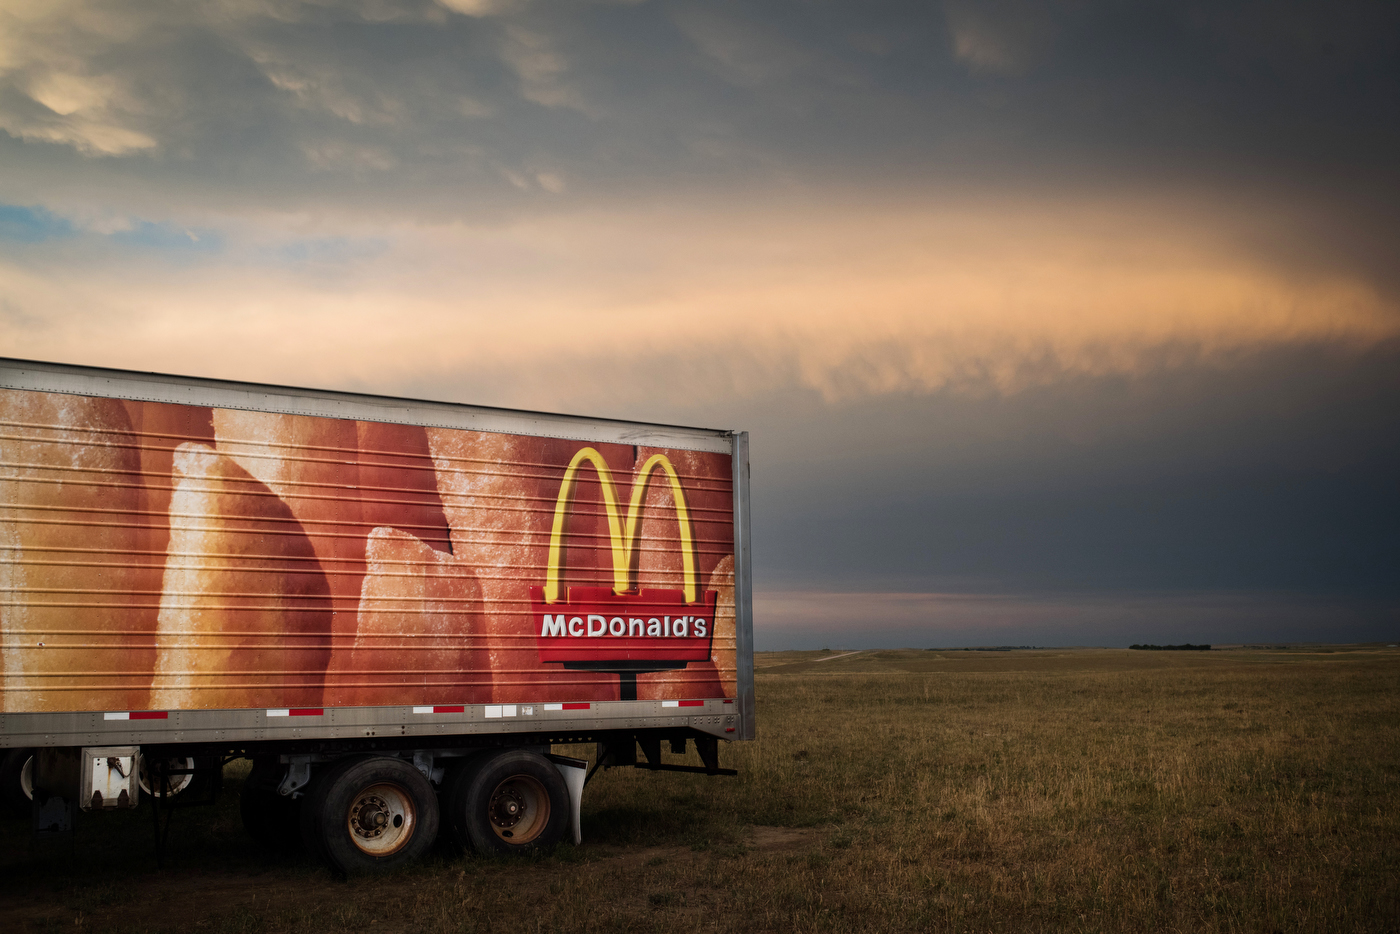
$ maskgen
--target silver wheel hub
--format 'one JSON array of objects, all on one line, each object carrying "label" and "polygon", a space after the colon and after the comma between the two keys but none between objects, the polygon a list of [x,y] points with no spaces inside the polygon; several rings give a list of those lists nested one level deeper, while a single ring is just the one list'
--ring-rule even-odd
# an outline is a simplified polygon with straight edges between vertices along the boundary
[{"label": "silver wheel hub", "polygon": [[352,812],[351,820],[357,834],[368,839],[381,836],[392,821],[388,804],[378,795],[368,795],[356,802]]},{"label": "silver wheel hub", "polygon": [[397,851],[412,838],[417,815],[412,799],[404,789],[393,783],[379,783],[363,789],[351,801],[345,820],[355,845],[364,852],[376,856],[384,856]]},{"label": "silver wheel hub", "polygon": [[505,789],[497,792],[491,806],[492,820],[497,826],[508,829],[514,827],[524,815],[526,808],[525,803],[514,789]]}]

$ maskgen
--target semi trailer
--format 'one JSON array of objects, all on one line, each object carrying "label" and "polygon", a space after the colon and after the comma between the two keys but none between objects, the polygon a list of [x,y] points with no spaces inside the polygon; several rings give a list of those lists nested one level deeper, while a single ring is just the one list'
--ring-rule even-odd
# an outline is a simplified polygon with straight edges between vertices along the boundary
[{"label": "semi trailer", "polygon": [[[578,834],[587,760],[554,754],[558,745],[596,744],[595,768],[614,765],[720,774],[719,743],[754,738],[747,433],[25,361],[0,358],[0,740],[7,796],[30,795],[36,829],[67,827],[75,813],[171,802],[201,786],[216,789],[226,762],[251,759],[240,805],[246,830],[265,844],[301,843],[344,872],[376,871],[415,859],[442,833],[479,852],[524,854]],[[695,748],[700,765],[663,761],[663,746],[673,754]]]}]

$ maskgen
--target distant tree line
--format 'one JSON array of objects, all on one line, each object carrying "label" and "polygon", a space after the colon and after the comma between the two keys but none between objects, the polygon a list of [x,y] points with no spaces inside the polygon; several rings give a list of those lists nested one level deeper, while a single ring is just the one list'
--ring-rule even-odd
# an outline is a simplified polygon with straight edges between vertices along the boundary
[{"label": "distant tree line", "polygon": [[1020,645],[1018,646],[969,647],[959,648],[951,648],[929,647],[926,651],[998,651],[1029,650],[1042,648],[1037,646],[1027,645]]},{"label": "distant tree line", "polygon": [[1132,644],[1129,648],[1133,650],[1178,651],[1207,651],[1211,650],[1211,644],[1191,644],[1169,645],[1143,644]]}]

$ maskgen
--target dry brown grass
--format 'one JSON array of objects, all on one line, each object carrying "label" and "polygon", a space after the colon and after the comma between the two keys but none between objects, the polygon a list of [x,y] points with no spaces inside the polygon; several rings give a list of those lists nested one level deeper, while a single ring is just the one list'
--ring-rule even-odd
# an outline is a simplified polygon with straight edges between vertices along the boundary
[{"label": "dry brown grass", "polygon": [[914,931],[1392,931],[1400,927],[1400,652],[1375,648],[1351,651],[1130,652],[1106,650],[1009,652],[873,652],[817,663],[825,653],[779,653],[759,657],[760,740],[724,750],[738,780],[614,770],[600,775],[585,795],[585,844],[526,865],[442,856],[394,877],[341,883],[303,859],[268,863],[245,844],[230,806],[176,827],[173,843],[182,867],[159,876],[114,855],[123,838],[141,860],[151,847],[139,812],[91,831],[77,863],[14,856],[24,828],[9,826],[0,911],[21,929],[263,931]]}]

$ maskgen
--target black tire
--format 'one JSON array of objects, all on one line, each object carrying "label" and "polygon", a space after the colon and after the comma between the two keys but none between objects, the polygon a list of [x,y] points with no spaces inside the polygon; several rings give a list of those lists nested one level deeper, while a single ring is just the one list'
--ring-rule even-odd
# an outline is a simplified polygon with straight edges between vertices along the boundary
[{"label": "black tire", "polygon": [[[189,800],[200,801],[208,795],[209,786],[215,781],[214,771],[222,768],[222,762],[216,757],[172,757],[165,760],[168,768],[181,770],[196,769],[192,774],[168,775],[171,798],[182,796]],[[165,797],[164,791],[155,788],[156,780],[152,775],[146,757],[142,755],[138,770],[138,781],[143,795]]]},{"label": "black tire", "polygon": [[551,848],[561,839],[569,824],[570,806],[567,788],[556,767],[545,757],[533,752],[515,749],[476,757],[459,769],[444,792],[447,821],[457,842],[483,855],[522,855]]},{"label": "black tire", "polygon": [[438,800],[428,779],[410,763],[398,758],[376,757],[357,761],[322,778],[323,788],[316,798],[322,850],[331,865],[347,874],[377,872],[399,867],[420,857],[432,846],[437,834],[439,819]]},{"label": "black tire", "polygon": [[471,845],[457,830],[452,821],[453,808],[452,803],[456,796],[462,793],[459,789],[462,783],[469,780],[468,775],[476,770],[479,764],[497,754],[497,750],[485,750],[459,758],[449,759],[441,782],[437,789],[440,809],[440,826],[439,843],[447,857],[459,857],[471,850]]},{"label": "black tire", "polygon": [[326,793],[344,771],[359,762],[366,761],[367,756],[350,756],[338,760],[313,771],[310,783],[300,800],[298,826],[301,843],[305,852],[324,861],[329,861],[330,857],[326,850],[321,818],[325,802]]},{"label": "black tire", "polygon": [[258,758],[240,793],[240,812],[245,829],[259,846],[277,852],[295,852],[300,849],[299,816],[301,800],[279,794],[277,790],[284,767],[274,758]]},{"label": "black tire", "polygon": [[18,748],[7,751],[0,760],[0,801],[5,809],[19,816],[28,816],[32,813],[31,794],[25,790],[23,779],[26,764],[32,759],[34,749]]}]

